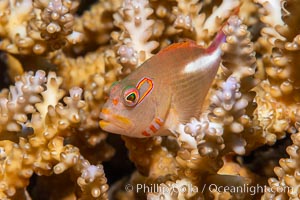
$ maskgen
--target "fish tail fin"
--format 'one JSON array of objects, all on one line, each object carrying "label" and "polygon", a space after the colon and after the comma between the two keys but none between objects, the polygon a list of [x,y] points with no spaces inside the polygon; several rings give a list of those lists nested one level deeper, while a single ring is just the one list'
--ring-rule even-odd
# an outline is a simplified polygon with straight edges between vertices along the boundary
[{"label": "fish tail fin", "polygon": [[226,36],[224,32],[223,31],[224,26],[228,24],[228,20],[233,16],[238,14],[240,9],[240,6],[242,5],[237,6],[235,9],[234,9],[232,13],[226,21],[226,22],[223,23],[221,27],[213,41],[210,45],[206,50],[207,53],[211,53],[215,51],[220,45],[226,41]]}]

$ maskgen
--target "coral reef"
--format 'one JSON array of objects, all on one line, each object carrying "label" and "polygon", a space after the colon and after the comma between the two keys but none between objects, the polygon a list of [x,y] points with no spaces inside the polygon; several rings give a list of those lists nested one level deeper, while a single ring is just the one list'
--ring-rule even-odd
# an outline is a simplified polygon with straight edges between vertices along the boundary
[{"label": "coral reef", "polygon": [[74,14],[79,4],[79,1],[64,0],[46,1],[34,1],[30,0],[20,1],[10,1],[6,0],[1,2],[1,36],[2,40],[0,45],[1,50],[4,50],[13,54],[42,54],[48,51],[51,51],[59,49],[68,43],[74,44],[82,40],[82,34],[73,30],[74,20]]},{"label": "coral reef", "polygon": [[[141,0],[94,1],[65,0],[2,0],[0,4],[0,58],[1,62],[0,121],[0,199],[195,199],[298,199],[300,195],[298,189],[300,185],[298,177],[300,159],[298,153],[300,145],[300,74],[298,58],[300,54],[300,0],[218,0],[214,1],[176,0],[167,1]],[[162,49],[170,44],[186,40],[192,40],[204,47],[208,46],[220,29],[226,34],[226,41],[222,46],[222,60],[216,77],[205,100],[200,117],[191,119],[187,124],[178,124],[178,131],[171,135],[139,139],[122,136],[113,136],[99,128],[99,114],[113,82],[121,80]],[[126,153],[134,166],[122,176],[113,177],[121,171],[125,171],[124,157]],[[286,156],[281,152],[286,149]],[[261,151],[261,147],[269,150]],[[121,148],[122,144],[127,151]]]}]

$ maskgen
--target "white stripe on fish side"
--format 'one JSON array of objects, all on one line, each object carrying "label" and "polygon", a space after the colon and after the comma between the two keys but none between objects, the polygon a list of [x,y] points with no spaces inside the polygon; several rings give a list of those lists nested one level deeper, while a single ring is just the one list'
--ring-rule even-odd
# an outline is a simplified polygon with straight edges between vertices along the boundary
[{"label": "white stripe on fish side", "polygon": [[192,61],[186,65],[183,71],[185,73],[191,73],[203,71],[206,71],[206,68],[212,67],[211,66],[216,60],[220,58],[221,53],[221,49],[219,48],[218,48],[211,54],[209,54],[201,56],[197,59],[193,61]]}]

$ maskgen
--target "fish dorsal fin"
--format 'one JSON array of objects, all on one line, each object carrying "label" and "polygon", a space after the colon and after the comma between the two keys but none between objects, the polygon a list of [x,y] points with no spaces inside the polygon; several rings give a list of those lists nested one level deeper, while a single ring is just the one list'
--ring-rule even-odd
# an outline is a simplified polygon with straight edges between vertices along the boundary
[{"label": "fish dorsal fin", "polygon": [[183,48],[196,47],[200,48],[200,46],[196,44],[198,43],[194,42],[196,41],[190,40],[187,39],[187,41],[176,43],[174,43],[162,49],[158,54],[160,54],[168,52],[179,49]]}]

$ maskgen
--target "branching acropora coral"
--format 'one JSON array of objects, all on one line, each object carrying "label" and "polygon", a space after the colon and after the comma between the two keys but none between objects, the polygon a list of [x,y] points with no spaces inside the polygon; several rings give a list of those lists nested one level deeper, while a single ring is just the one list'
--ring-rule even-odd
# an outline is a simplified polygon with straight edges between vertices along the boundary
[{"label": "branching acropora coral", "polygon": [[112,32],[112,36],[118,43],[122,43],[116,45],[118,48],[117,52],[120,57],[120,62],[126,66],[138,66],[147,59],[151,57],[151,53],[159,44],[155,41],[149,41],[151,37],[154,20],[148,18],[153,13],[153,9],[150,6],[148,0],[125,0],[122,5],[117,12],[113,15],[114,19],[114,24],[122,30],[122,33],[116,32]]},{"label": "branching acropora coral", "polygon": [[0,49],[10,53],[17,54],[42,54],[47,51],[51,51],[59,49],[66,45],[68,43],[72,43],[74,44],[80,41],[82,37],[80,33],[73,30],[74,18],[74,14],[79,4],[79,1],[63,0],[36,1],[28,0],[20,1],[14,0],[12,1],[6,0],[1,2],[0,7],[1,12],[0,19],[1,23],[0,36],[3,38],[0,44]]},{"label": "branching acropora coral", "polygon": [[[10,83],[1,80],[0,85],[12,85],[0,91],[0,199],[162,199],[298,199],[299,144],[300,112],[300,89],[299,52],[300,38],[299,34],[300,0],[229,0],[207,1],[183,0],[165,1],[143,0],[94,1],[62,0],[2,0],[0,4],[0,21],[1,77],[9,75]],[[118,157],[106,167],[105,161],[110,161],[119,145],[111,134],[103,131],[98,125],[100,112],[113,82],[121,80],[158,52],[168,45],[190,39],[204,47],[209,46],[222,26],[227,40],[222,46],[222,57],[218,72],[204,101],[200,116],[192,118],[186,123],[179,125],[177,131],[167,136],[157,136],[141,139],[121,136],[128,151],[128,157],[135,165],[134,172],[126,174],[127,178],[117,177],[117,183],[110,180],[116,172],[111,170],[123,171],[123,166],[114,164]],[[246,191],[239,192],[208,189],[213,184],[218,186],[247,187],[258,185],[265,187],[266,191],[258,191],[253,195]],[[271,144],[273,154],[281,155],[282,148],[286,148],[288,158],[273,160],[258,147],[269,149]],[[264,164],[271,162],[278,165],[274,170]],[[279,147],[276,142],[283,139],[288,141]],[[135,189],[126,192],[126,184],[130,184]],[[263,168],[252,168],[258,162]],[[136,190],[141,185],[149,190]],[[250,155],[250,165],[247,160],[246,155]]]},{"label": "branching acropora coral", "polygon": [[[77,125],[81,121],[82,117],[80,113],[85,105],[85,101],[81,100],[82,89],[73,87],[70,91],[70,97],[64,97],[64,105],[58,102],[64,95],[64,91],[59,88],[62,82],[62,78],[56,76],[53,72],[46,75],[44,71],[38,71],[34,74],[30,72],[16,78],[15,86],[11,86],[9,91],[3,90],[1,93],[1,167],[1,186],[1,198],[10,198],[16,195],[21,195],[26,191],[22,188],[27,187],[29,179],[33,173],[40,175],[60,174],[72,167],[78,175],[78,183],[82,190],[82,195],[97,197],[105,195],[107,190],[106,181],[101,165],[97,166],[90,165],[88,161],[81,156],[78,148],[70,144],[64,145],[63,136],[68,129]],[[99,186],[90,187],[95,183]]]}]

